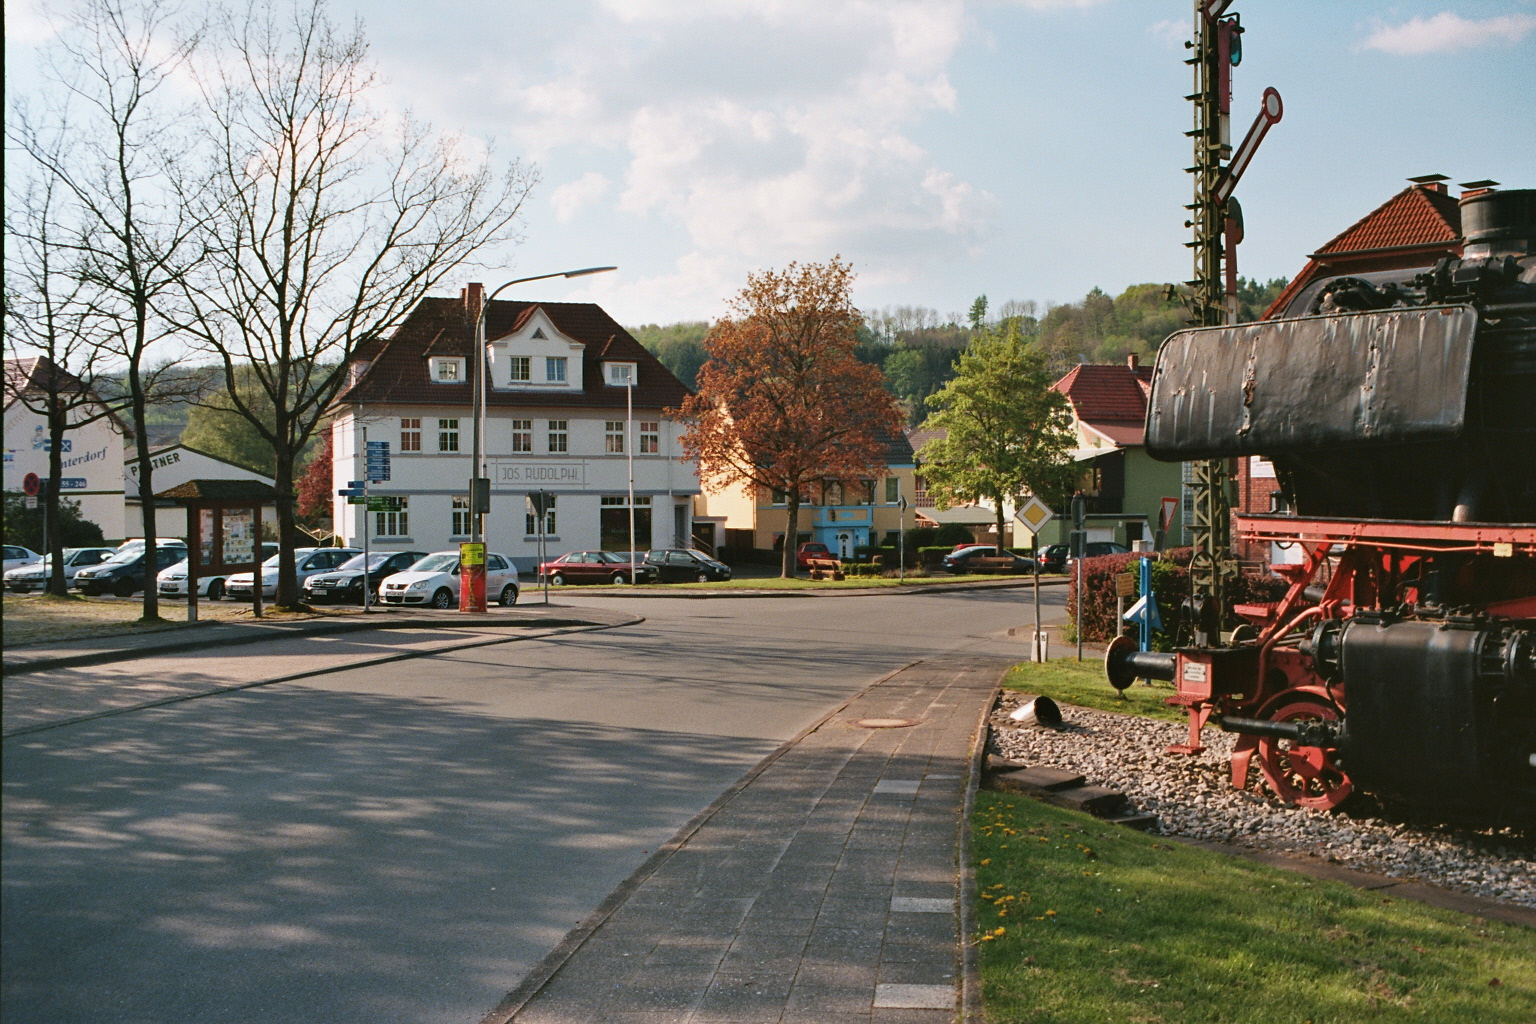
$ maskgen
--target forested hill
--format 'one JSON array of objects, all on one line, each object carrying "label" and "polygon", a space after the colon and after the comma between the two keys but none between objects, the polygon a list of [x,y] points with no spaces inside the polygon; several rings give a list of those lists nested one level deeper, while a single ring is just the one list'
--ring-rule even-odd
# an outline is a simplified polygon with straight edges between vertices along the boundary
[{"label": "forested hill", "polygon": [[[1096,287],[1080,301],[1041,308],[1036,302],[1009,301],[993,308],[982,295],[966,314],[944,314],[921,306],[899,306],[866,313],[858,351],[860,358],[883,367],[890,389],[906,404],[914,424],[927,413],[923,401],[953,376],[956,359],[977,329],[1016,328],[1044,351],[1053,372],[1063,374],[1078,362],[1121,362],[1132,353],[1150,360],[1166,336],[1185,326],[1186,310],[1178,299],[1169,300],[1167,284],[1138,284],[1112,297]],[[709,324],[699,321],[628,328],[631,333],[690,388],[706,358],[703,345]],[[1239,278],[1240,321],[1255,320],[1287,284],[1285,278],[1261,282]]]}]

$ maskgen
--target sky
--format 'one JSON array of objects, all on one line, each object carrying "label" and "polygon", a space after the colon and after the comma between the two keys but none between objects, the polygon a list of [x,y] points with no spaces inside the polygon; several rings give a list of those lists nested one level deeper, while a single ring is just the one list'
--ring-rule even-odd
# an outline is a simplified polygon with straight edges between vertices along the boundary
[{"label": "sky", "polygon": [[[626,326],[718,318],[751,272],[843,257],[857,272],[854,301],[864,311],[920,305],[960,319],[981,294],[995,312],[1005,301],[1074,302],[1095,286],[1114,294],[1133,284],[1191,277],[1185,205],[1191,199],[1191,69],[1183,63],[1194,20],[1190,0],[450,0],[422,2],[332,0],[339,18],[362,17],[383,82],[382,100],[496,155],[535,163],[541,181],[527,204],[521,244],[481,255],[488,268],[463,277],[487,283],[587,266],[618,265],[616,273],[518,286],[506,298],[597,302]],[[1257,115],[1264,88],[1278,88],[1285,108],[1237,188],[1246,224],[1237,270],[1254,279],[1293,276],[1316,249],[1424,173],[1536,188],[1536,0],[1234,0],[1244,28],[1242,64],[1234,70],[1233,137],[1239,140]],[[6,0],[8,87],[27,88],[30,55],[49,33],[35,0]]]}]

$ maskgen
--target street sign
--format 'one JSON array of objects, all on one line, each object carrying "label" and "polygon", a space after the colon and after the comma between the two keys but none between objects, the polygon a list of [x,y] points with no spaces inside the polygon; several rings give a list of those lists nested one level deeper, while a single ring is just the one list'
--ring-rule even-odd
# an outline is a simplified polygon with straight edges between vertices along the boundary
[{"label": "street sign", "polygon": [[337,490],[337,495],[344,497],[359,497],[363,496],[365,492],[361,485],[361,482],[354,482],[352,487]]},{"label": "street sign", "polygon": [[1036,534],[1055,517],[1055,512],[1036,496],[1031,495],[1026,502],[1017,509],[1014,518],[1031,531]]},{"label": "street sign", "polygon": [[365,487],[364,481],[359,480],[348,481],[347,488],[358,489]]},{"label": "street sign", "polygon": [[35,473],[27,473],[23,480],[23,493],[29,497],[33,497],[37,496],[41,489],[41,478]]},{"label": "street sign", "polygon": [[349,505],[363,505],[369,500],[360,494],[350,495],[346,498]]},{"label": "street sign", "polygon": [[369,496],[367,500],[367,510],[373,512],[387,512],[398,511],[401,507],[401,498],[392,496]]}]

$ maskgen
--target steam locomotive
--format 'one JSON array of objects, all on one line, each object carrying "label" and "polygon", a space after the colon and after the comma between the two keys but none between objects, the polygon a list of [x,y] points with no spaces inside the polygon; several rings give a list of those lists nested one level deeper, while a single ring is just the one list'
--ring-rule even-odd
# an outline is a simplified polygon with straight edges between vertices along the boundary
[{"label": "steam locomotive", "polygon": [[1503,190],[1462,198],[1462,255],[1424,267],[1318,280],[1300,291],[1277,320],[1177,332],[1157,356],[1147,417],[1147,450],[1165,462],[1262,456],[1273,464],[1279,489],[1277,512],[1235,516],[1234,536],[1303,552],[1300,562],[1271,567],[1290,583],[1280,602],[1185,611],[1208,620],[1207,643],[1166,653],[1141,652],[1128,637],[1114,641],[1105,660],[1110,682],[1122,689],[1137,677],[1173,681],[1171,703],[1189,710],[1189,741],[1171,750],[1196,751],[1207,722],[1241,734],[1231,761],[1232,784],[1246,789],[1254,774],[1283,801],[1315,808],[1336,808],[1357,789],[1441,815],[1530,828],[1536,816],[1536,255],[1536,190]]}]

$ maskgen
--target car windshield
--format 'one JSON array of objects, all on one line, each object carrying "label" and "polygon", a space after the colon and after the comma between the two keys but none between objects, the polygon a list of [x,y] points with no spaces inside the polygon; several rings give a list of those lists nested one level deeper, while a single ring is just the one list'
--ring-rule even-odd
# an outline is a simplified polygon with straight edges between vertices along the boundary
[{"label": "car windshield", "polygon": [[142,549],[123,552],[119,552],[115,554],[109,559],[99,564],[103,566],[126,564],[132,563],[140,560],[142,553]]},{"label": "car windshield", "polygon": [[366,567],[370,570],[379,568],[394,555],[390,552],[375,552],[366,556],[360,553],[351,557],[337,567],[338,570],[362,570]]},{"label": "car windshield", "polygon": [[708,561],[714,561],[713,557],[697,549],[687,549],[688,553],[698,559]]},{"label": "car windshield", "polygon": [[167,567],[166,572],[172,572],[176,571],[187,572],[189,567],[189,559],[182,559],[182,560]]},{"label": "car windshield", "polygon": [[279,564],[280,554],[274,554],[261,563],[263,568],[277,568]]},{"label": "car windshield", "polygon": [[598,553],[602,560],[609,563],[620,564],[627,563],[628,559],[627,554],[623,554],[607,551]]},{"label": "car windshield", "polygon": [[431,554],[423,558],[410,567],[410,571],[429,572],[452,572],[458,563],[458,554],[450,552]]}]

